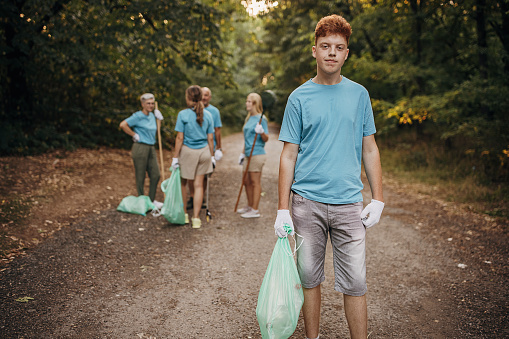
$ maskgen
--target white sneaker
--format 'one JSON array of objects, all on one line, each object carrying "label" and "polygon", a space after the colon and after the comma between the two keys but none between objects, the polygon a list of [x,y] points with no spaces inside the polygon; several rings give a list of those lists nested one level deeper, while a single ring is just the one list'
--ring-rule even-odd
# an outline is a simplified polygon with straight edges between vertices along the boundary
[{"label": "white sneaker", "polygon": [[245,213],[241,214],[241,217],[246,218],[257,218],[261,216],[258,210],[251,209],[251,210]]},{"label": "white sneaker", "polygon": [[163,203],[156,200],[153,201],[154,206],[158,209],[161,209],[162,208],[164,204]]},{"label": "white sneaker", "polygon": [[236,212],[242,214],[243,214],[252,210],[252,208],[248,206],[244,207],[239,209],[238,208]]}]

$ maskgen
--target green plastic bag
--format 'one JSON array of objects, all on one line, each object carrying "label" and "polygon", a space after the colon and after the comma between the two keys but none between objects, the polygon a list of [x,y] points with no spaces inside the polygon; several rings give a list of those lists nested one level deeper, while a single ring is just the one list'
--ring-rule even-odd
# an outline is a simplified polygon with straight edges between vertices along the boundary
[{"label": "green plastic bag", "polygon": [[122,200],[118,206],[116,210],[129,213],[137,214],[145,216],[147,211],[152,210],[156,207],[152,202],[149,197],[144,195],[136,197],[131,195],[124,198]]},{"label": "green plastic bag", "polygon": [[296,328],[300,311],[304,301],[304,297],[300,280],[292,253],[288,237],[278,239],[274,249],[259,292],[256,314],[263,339],[272,339],[289,338],[294,332]]},{"label": "green plastic bag", "polygon": [[161,189],[165,194],[165,198],[163,206],[161,210],[161,214],[172,224],[185,224],[185,213],[182,195],[181,184],[180,168],[178,168],[173,170],[172,174],[169,179],[167,179],[161,183]]}]

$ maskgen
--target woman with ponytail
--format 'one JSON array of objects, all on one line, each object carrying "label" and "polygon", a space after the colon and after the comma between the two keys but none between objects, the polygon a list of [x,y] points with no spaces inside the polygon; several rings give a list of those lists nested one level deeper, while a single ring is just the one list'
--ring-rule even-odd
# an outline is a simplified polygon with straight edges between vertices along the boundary
[{"label": "woman with ponytail", "polygon": [[[213,163],[215,163],[213,145],[213,136],[214,128],[213,119],[210,113],[204,109],[202,101],[202,92],[199,86],[193,85],[186,89],[186,102],[188,108],[183,110],[178,113],[177,122],[175,126],[175,130],[177,134],[174,153],[172,163],[172,167],[176,168],[180,166],[183,201],[187,201],[187,192],[186,187],[188,180],[194,189],[192,225],[193,228],[201,228],[201,222],[199,215],[203,201],[204,189],[203,185],[205,175],[213,172]],[[186,222],[188,222],[188,216],[186,213]]]}]

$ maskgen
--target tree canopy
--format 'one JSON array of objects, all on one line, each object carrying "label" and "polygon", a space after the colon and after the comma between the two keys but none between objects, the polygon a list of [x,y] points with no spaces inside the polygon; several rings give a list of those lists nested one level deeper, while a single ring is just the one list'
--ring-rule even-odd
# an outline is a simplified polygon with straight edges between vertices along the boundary
[{"label": "tree canopy", "polygon": [[[314,27],[321,17],[334,13],[344,16],[352,25],[349,58],[342,70],[342,74],[366,87],[370,93],[377,120],[378,135],[393,144],[402,145],[400,136],[412,132],[414,140],[432,141],[451,155],[473,158],[490,177],[506,181],[509,175],[509,120],[508,116],[509,108],[509,6],[507,2],[490,0],[440,1],[426,0],[380,1],[337,1],[285,0],[263,17],[268,35],[266,47],[269,55],[278,55],[271,70],[275,78],[266,85],[285,98],[292,90],[315,74],[315,64],[311,54],[311,47],[314,42]],[[413,156],[423,150],[412,148]],[[419,165],[427,165],[422,158]],[[283,106],[278,111],[282,118]]]},{"label": "tree canopy", "polygon": [[419,142],[431,142],[463,160],[481,164],[484,172],[494,180],[507,180],[509,173],[509,90],[509,5],[507,1],[487,0],[436,1],[432,0],[282,0],[265,13],[250,17],[241,2],[233,0],[85,0],[5,0],[0,3],[0,153],[22,155],[37,153],[55,148],[94,147],[100,145],[127,147],[130,141],[118,131],[118,123],[139,108],[139,96],[145,92],[153,92],[165,117],[163,135],[170,146],[176,114],[185,106],[184,90],[193,83],[212,88],[214,105],[220,107],[224,124],[233,128],[241,126],[245,115],[244,101],[247,93],[269,91],[277,98],[270,109],[269,119],[281,121],[287,97],[296,87],[315,75],[316,65],[311,53],[316,22],[323,16],[334,13],[344,16],[352,25],[353,33],[350,42],[350,56],[341,73],[366,87],[371,95],[380,139],[395,147],[410,143],[411,156],[427,166],[415,145]]}]

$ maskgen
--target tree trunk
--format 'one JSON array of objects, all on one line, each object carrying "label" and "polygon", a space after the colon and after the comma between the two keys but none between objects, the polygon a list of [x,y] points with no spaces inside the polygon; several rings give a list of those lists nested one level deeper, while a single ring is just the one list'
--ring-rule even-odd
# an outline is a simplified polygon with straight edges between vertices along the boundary
[{"label": "tree trunk", "polygon": [[[422,40],[423,20],[423,16],[422,9],[425,5],[425,0],[410,0],[410,6],[413,12],[414,16],[414,22],[415,44],[415,54],[416,56],[415,65],[420,65],[422,61]],[[418,75],[416,80],[419,92],[424,92],[425,83],[423,78]]]},{"label": "tree trunk", "polygon": [[479,68],[480,75],[482,79],[488,79],[488,65],[487,52],[488,48],[487,43],[486,20],[486,0],[476,0],[476,19],[477,37]]},{"label": "tree trunk", "polygon": [[498,2],[501,10],[502,23],[499,25],[492,23],[502,44],[505,51],[505,54],[503,58],[504,64],[504,68],[506,76],[505,78],[508,83],[509,81],[509,1],[503,0]]}]

